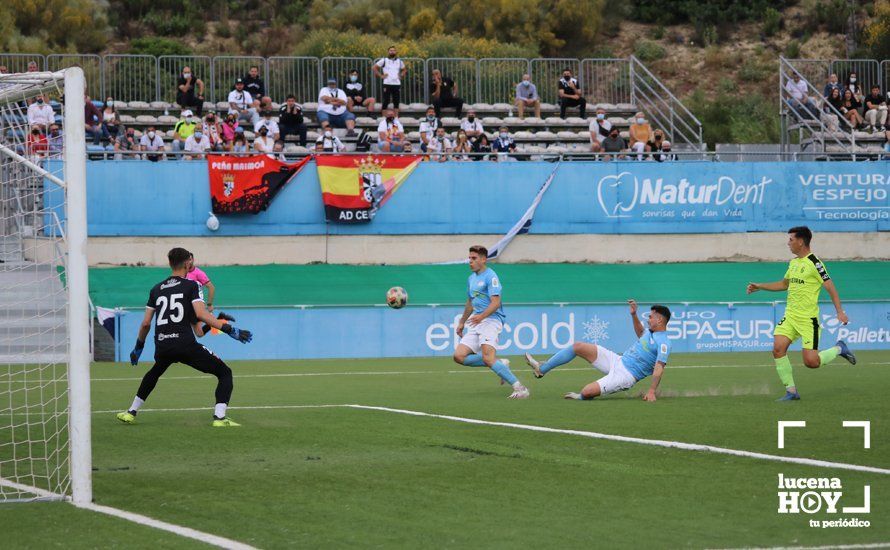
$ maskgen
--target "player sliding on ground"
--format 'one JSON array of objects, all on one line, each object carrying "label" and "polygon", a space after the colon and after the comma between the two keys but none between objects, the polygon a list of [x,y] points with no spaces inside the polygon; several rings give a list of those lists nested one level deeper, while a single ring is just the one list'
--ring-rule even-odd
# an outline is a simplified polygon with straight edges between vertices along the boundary
[{"label": "player sliding on ground", "polygon": [[242,343],[251,342],[252,336],[248,330],[236,328],[228,322],[228,317],[221,314],[222,319],[215,318],[207,311],[199,285],[193,281],[186,279],[191,254],[183,248],[173,248],[168,254],[172,275],[152,288],[146,307],[145,315],[138,332],[136,345],[130,355],[131,364],[136,366],[143,350],[146,337],[151,327],[152,318],[155,318],[155,364],[144,376],[131,406],[128,410],[117,414],[119,420],[126,423],[133,423],[138,412],[155,387],[159,379],[172,363],[183,363],[201,372],[214,375],[218,380],[215,395],[216,401],[212,423],[213,427],[240,426],[225,415],[233,391],[232,370],[217,356],[196,341],[195,336],[202,336],[210,328],[217,328]]},{"label": "player sliding on ground", "polygon": [[536,378],[541,378],[551,370],[570,361],[579,356],[588,361],[606,376],[585,386],[580,393],[572,392],[565,394],[565,399],[588,400],[631,388],[635,383],[651,375],[653,379],[649,391],[642,396],[645,401],[656,402],[656,391],[658,387],[671,350],[671,345],[666,332],[666,326],[672,314],[666,306],[653,305],[648,319],[648,329],[645,329],[637,314],[638,304],[633,300],[628,300],[634,330],[638,338],[621,356],[597,344],[576,342],[569,348],[559,351],[543,363],[538,362],[531,354],[526,353],[526,361],[532,368]]},{"label": "player sliding on ground", "polygon": [[456,328],[457,335],[462,338],[454,353],[453,358],[456,363],[473,367],[487,366],[501,378],[502,383],[509,383],[513,389],[510,399],[524,399],[530,396],[528,389],[520,383],[511,371],[507,360],[498,360],[496,356],[496,347],[499,334],[502,330],[505,316],[501,301],[502,287],[497,275],[493,270],[487,267],[487,249],[482,246],[472,246],[469,250],[469,263],[472,273],[468,278],[467,299],[465,310]]},{"label": "player sliding on ground", "polygon": [[856,364],[855,356],[842,339],[833,346],[819,353],[818,349],[820,332],[818,297],[823,286],[833,301],[838,320],[846,326],[848,318],[842,307],[838,293],[824,265],[810,250],[812,232],[807,226],[789,228],[788,235],[788,247],[796,257],[790,261],[783,280],[769,283],[748,283],[747,294],[760,290],[775,291],[788,291],[785,313],[774,330],[773,354],[778,375],[786,389],[786,394],[778,401],[791,401],[801,399],[792,376],[792,366],[787,354],[789,346],[798,338],[802,339],[802,352],[804,364],[810,368],[816,368],[829,363],[840,355],[852,364]]}]

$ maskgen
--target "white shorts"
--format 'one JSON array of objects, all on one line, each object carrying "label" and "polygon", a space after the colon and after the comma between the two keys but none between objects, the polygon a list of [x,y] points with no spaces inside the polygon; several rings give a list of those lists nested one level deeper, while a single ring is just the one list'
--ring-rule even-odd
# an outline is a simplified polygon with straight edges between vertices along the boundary
[{"label": "white shorts", "polygon": [[604,347],[597,345],[597,359],[591,364],[597,369],[606,375],[597,381],[601,389],[601,395],[606,395],[631,388],[637,381],[633,375],[629,372],[623,364],[621,356]]},{"label": "white shorts", "polygon": [[460,344],[466,345],[476,354],[480,353],[482,345],[497,346],[499,333],[502,331],[503,325],[499,320],[488,317],[481,322],[472,326],[466,324],[464,334],[460,340]]}]

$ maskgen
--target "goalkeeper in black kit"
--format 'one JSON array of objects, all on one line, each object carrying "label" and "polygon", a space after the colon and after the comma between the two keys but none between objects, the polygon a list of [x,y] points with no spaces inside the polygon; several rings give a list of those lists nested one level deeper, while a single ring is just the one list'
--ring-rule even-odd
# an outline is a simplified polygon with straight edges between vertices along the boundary
[{"label": "goalkeeper in black kit", "polygon": [[186,278],[191,253],[183,248],[174,248],[167,253],[172,275],[152,288],[146,307],[145,315],[140,327],[135,348],[130,355],[131,364],[136,365],[142,352],[153,318],[155,322],[155,363],[143,378],[131,407],[126,411],[117,414],[117,418],[124,423],[133,424],[140,408],[145,402],[168,367],[174,363],[183,363],[199,371],[215,376],[218,381],[215,393],[215,404],[212,427],[231,427],[240,426],[225,415],[233,390],[232,371],[223,361],[207,348],[197,342],[196,336],[201,337],[213,327],[244,344],[253,340],[250,331],[237,328],[229,322],[232,318],[221,313],[217,319],[207,310],[199,284]]}]

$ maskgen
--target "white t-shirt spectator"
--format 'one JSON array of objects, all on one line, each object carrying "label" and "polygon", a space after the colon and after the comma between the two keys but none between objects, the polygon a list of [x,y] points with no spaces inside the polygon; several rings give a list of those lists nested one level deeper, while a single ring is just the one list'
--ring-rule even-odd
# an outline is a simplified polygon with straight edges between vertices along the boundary
[{"label": "white t-shirt spectator", "polygon": [[593,118],[590,123],[589,128],[591,142],[595,141],[602,142],[607,137],[612,126],[611,122],[605,119],[599,124],[597,119]]},{"label": "white t-shirt spectator", "polygon": [[[245,90],[240,91],[236,90],[232,90],[228,96],[228,103],[233,104],[240,110],[246,109],[253,104],[253,99],[250,93]],[[228,113],[233,113],[233,109],[229,109]]]},{"label": "white t-shirt spectator", "polygon": [[256,137],[254,144],[254,148],[257,153],[265,153],[271,158],[275,158],[276,156],[273,152],[275,141],[273,137],[268,135],[264,137],[260,136]]},{"label": "white t-shirt spectator", "polygon": [[324,151],[327,152],[331,152],[335,153],[342,152],[346,148],[336,135],[329,138],[322,135],[317,138],[316,144],[321,143]]},{"label": "white t-shirt spectator", "polygon": [[142,135],[140,141],[140,145],[144,150],[151,151],[158,151],[164,149],[164,144],[163,139],[156,133],[153,139],[150,139],[148,133]]},{"label": "white t-shirt spectator", "polygon": [[401,71],[405,66],[403,62],[400,58],[391,59],[387,57],[385,57],[378,60],[376,64],[384,75],[383,85],[400,85],[401,83],[400,77]]},{"label": "white t-shirt spectator", "polygon": [[202,135],[200,141],[196,139],[194,134],[185,139],[184,151],[188,153],[201,153],[211,149],[211,144],[208,137],[206,135]]},{"label": "white t-shirt spectator", "polygon": [[453,149],[453,143],[447,136],[443,136],[441,139],[434,135],[430,140],[427,148],[428,152],[435,153],[443,153],[449,150]]},{"label": "white t-shirt spectator", "polygon": [[392,133],[394,128],[399,133],[404,134],[404,127],[398,119],[394,119],[390,124],[384,117],[378,125],[378,141],[383,141],[386,136]]},{"label": "white t-shirt spectator", "polygon": [[796,84],[793,79],[789,79],[786,84],[785,89],[794,99],[800,100],[806,95],[808,95],[808,85],[806,81],[801,78]]},{"label": "white t-shirt spectator", "polygon": [[425,134],[430,142],[435,136],[436,131],[440,125],[438,118],[431,121],[425,119],[420,123],[419,132],[421,134]]},{"label": "white t-shirt spectator", "polygon": [[277,121],[270,119],[268,120],[264,119],[260,119],[254,127],[254,132],[258,133],[261,128],[266,127],[268,131],[269,136],[275,136],[280,134],[279,126]]},{"label": "white t-shirt spectator", "polygon": [[41,105],[35,101],[27,108],[27,117],[29,126],[33,126],[38,124],[47,127],[54,123],[55,115],[51,106],[45,103]]},{"label": "white t-shirt spectator", "polygon": [[473,122],[469,122],[466,118],[461,123],[460,128],[465,131],[473,131],[484,132],[484,127],[477,117]]},{"label": "white t-shirt spectator", "polygon": [[318,98],[318,110],[333,115],[340,115],[346,111],[346,104],[338,105],[324,102],[322,98],[329,97],[346,100],[345,92],[341,89],[338,88],[332,89],[326,86],[320,90]]}]

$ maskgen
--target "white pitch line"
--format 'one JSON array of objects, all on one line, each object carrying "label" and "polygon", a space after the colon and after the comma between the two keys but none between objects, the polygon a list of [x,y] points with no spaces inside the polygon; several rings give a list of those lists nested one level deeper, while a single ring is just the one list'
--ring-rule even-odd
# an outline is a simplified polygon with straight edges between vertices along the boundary
[{"label": "white pitch line", "polygon": [[789,457],[756,452],[738,450],[707,445],[606,434],[586,431],[554,428],[523,424],[483,420],[409,410],[375,406],[355,405],[348,405],[349,408],[381,411],[414,416],[435,418],[470,424],[504,427],[540,432],[565,434],[620,442],[704,452],[804,465],[890,475],[890,469],[796,457]]},{"label": "white pitch line", "polygon": [[820,546],[800,546],[778,547],[747,547],[736,549],[728,549],[731,550],[851,550],[862,549],[885,548],[890,548],[890,542],[881,542],[879,543],[845,544],[836,545]]}]

